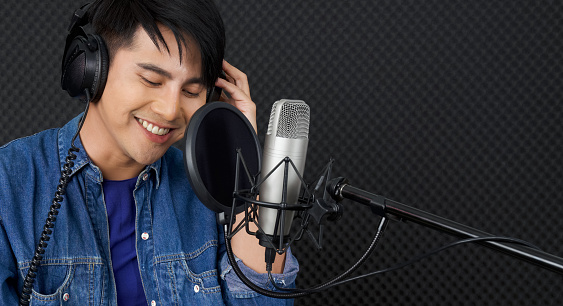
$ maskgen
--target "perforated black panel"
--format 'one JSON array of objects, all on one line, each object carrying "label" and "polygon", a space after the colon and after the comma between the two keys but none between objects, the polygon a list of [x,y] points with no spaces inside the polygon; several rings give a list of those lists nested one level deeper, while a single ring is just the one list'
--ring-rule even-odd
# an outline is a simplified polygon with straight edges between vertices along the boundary
[{"label": "perforated black panel", "polygon": [[[563,74],[563,4],[559,1],[290,1],[230,0],[219,3],[227,29],[227,59],[249,75],[253,98],[258,105],[259,136],[263,140],[272,103],[281,98],[302,99],[311,106],[310,142],[305,177],[318,173],[331,156],[336,159],[334,174],[348,178],[353,185],[487,232],[524,239],[557,256],[563,256],[563,153]],[[405,269],[358,281],[296,301],[296,305],[561,305],[563,276],[478,246],[466,245],[445,252]],[[50,127],[62,125],[81,110],[82,105],[68,98],[58,86],[60,61],[68,18],[77,4],[72,1],[9,1],[0,4],[1,121],[0,143]],[[352,264],[369,244],[378,220],[368,209],[347,201],[343,219],[327,228],[324,252],[316,251],[307,240],[293,247],[302,267],[297,286],[308,287],[337,274]],[[415,224],[392,222],[376,252],[359,272],[382,269],[453,240],[453,238]]]}]

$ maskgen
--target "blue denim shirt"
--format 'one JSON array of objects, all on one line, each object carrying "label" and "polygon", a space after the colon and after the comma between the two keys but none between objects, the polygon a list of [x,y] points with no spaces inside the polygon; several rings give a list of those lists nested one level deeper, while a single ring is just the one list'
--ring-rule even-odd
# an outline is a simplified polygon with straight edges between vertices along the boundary
[{"label": "blue denim shirt", "polygon": [[[217,226],[215,214],[204,206],[196,197],[190,186],[184,170],[182,154],[177,148],[170,148],[162,158],[142,171],[138,177],[134,192],[136,207],[136,246],[140,272],[145,294],[150,305],[219,305],[223,304],[280,305],[293,304],[292,300],[271,299],[257,294],[245,286],[234,273],[226,257],[222,230]],[[109,235],[106,210],[103,196],[101,171],[90,161],[78,137],[74,143],[79,148],[66,194],[34,284],[31,305],[116,305],[116,292],[111,263]],[[37,243],[40,237],[72,138],[76,131],[78,122],[78,116],[60,129],[52,129],[24,138],[13,141],[0,148],[0,305],[15,305]],[[276,284],[293,288],[298,268],[297,261],[289,251],[287,255],[284,273],[275,276]],[[251,280],[263,287],[272,289],[265,275],[254,272],[239,261],[239,266]]]}]

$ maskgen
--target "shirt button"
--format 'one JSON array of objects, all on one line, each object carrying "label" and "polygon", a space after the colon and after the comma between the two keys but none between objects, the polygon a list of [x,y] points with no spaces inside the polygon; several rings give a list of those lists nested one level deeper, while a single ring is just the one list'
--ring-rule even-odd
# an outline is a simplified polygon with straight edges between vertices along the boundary
[{"label": "shirt button", "polygon": [[147,232],[143,232],[145,233],[142,233],[141,237],[143,240],[147,240],[149,238],[149,234]]},{"label": "shirt button", "polygon": [[144,173],[142,178],[144,182],[145,181],[148,179],[148,173]]},{"label": "shirt button", "polygon": [[154,300],[151,301],[151,306],[156,306],[156,301]]},{"label": "shirt button", "polygon": [[195,285],[194,288],[194,292],[198,293],[200,290],[200,289],[199,285]]},{"label": "shirt button", "polygon": [[64,293],[63,298],[63,299],[65,302],[69,300],[70,296],[68,293]]}]

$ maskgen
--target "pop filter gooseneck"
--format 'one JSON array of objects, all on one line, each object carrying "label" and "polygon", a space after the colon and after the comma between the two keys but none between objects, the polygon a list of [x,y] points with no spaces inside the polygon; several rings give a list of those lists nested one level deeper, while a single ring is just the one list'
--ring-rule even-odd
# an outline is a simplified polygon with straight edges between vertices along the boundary
[{"label": "pop filter gooseneck", "polygon": [[[185,133],[184,160],[186,172],[191,185],[196,195],[206,207],[218,213],[224,213],[230,216],[233,199],[233,193],[235,189],[235,182],[237,158],[237,149],[241,149],[241,154],[244,159],[249,170],[252,175],[259,174],[261,167],[261,147],[255,131],[248,119],[235,107],[225,102],[212,102],[201,107],[192,117]],[[252,185],[246,174],[242,172],[237,179],[239,189],[250,189]],[[243,202],[237,204],[235,213],[241,212],[244,208]]]}]

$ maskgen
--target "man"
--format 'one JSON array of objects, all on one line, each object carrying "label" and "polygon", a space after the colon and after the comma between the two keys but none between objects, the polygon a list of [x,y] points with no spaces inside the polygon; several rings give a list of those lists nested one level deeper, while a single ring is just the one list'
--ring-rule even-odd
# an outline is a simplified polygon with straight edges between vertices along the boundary
[{"label": "man", "polygon": [[[35,277],[30,301],[44,305],[59,305],[64,302],[73,305],[158,305],[285,304],[293,301],[269,299],[250,290],[238,279],[226,258],[221,233],[217,226],[214,213],[201,204],[191,189],[183,168],[182,152],[170,146],[181,138],[193,113],[206,102],[207,93],[214,85],[223,89],[222,100],[235,106],[247,117],[256,129],[255,104],[251,101],[248,81],[245,74],[223,60],[224,28],[217,9],[211,1],[192,0],[122,1],[98,0],[89,7],[91,22],[96,32],[104,39],[109,55],[107,80],[98,101],[91,102],[81,130],[74,143],[78,150],[69,171],[69,181],[56,223]],[[53,129],[10,142],[0,149],[0,305],[16,305],[48,212],[71,141],[78,129],[80,115],[60,129]],[[264,251],[255,238],[242,233],[234,236],[232,244],[239,265],[250,279],[270,289],[265,272]],[[273,271],[277,286],[293,286],[298,268],[295,258],[290,254],[276,257]],[[216,79],[222,67],[227,79]]]}]

